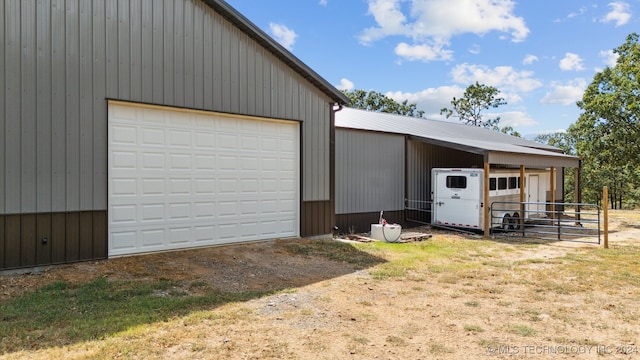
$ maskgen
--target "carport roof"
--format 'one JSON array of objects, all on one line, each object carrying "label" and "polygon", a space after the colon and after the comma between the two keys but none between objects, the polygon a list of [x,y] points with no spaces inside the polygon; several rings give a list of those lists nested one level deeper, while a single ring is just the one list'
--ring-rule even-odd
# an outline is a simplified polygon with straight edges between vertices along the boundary
[{"label": "carport roof", "polygon": [[522,165],[534,167],[579,167],[579,157],[563,154],[562,149],[501,133],[488,129],[451,122],[430,120],[412,117],[354,109],[346,107],[336,113],[335,124],[337,128],[364,130],[405,135],[424,142],[460,150],[485,156],[485,160],[492,164],[508,165],[517,166]]}]

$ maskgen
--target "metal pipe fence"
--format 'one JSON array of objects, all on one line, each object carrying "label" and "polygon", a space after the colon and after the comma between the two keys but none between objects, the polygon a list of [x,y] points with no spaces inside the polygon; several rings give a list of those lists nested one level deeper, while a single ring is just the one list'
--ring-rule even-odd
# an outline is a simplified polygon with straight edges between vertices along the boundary
[{"label": "metal pipe fence", "polygon": [[[582,242],[601,244],[601,208],[594,204],[572,203],[511,202],[492,202],[490,209],[491,234],[519,234],[523,236],[545,240]],[[519,207],[520,211],[514,212],[514,206]]]},{"label": "metal pipe fence", "polygon": [[408,222],[412,222],[420,224],[430,225],[432,217],[432,201],[426,200],[415,200],[405,199],[405,220]]}]

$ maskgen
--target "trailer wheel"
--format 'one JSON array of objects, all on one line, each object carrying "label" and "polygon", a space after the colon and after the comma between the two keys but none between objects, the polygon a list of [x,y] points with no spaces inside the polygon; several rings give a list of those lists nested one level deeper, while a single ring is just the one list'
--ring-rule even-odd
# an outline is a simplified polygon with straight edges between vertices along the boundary
[{"label": "trailer wheel", "polygon": [[503,217],[501,227],[502,230],[508,230],[510,227],[511,218],[509,214],[505,214]]},{"label": "trailer wheel", "polygon": [[509,227],[513,230],[520,230],[520,220],[519,213],[515,212],[516,213],[513,213],[511,220],[511,227]]}]

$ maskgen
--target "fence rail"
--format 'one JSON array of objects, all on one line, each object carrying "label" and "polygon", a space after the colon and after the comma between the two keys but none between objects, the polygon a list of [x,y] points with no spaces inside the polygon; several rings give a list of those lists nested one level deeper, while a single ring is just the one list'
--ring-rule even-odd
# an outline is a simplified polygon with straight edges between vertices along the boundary
[{"label": "fence rail", "polygon": [[408,222],[412,222],[420,224],[431,225],[432,207],[432,201],[424,200],[415,200],[405,199],[405,220]]},{"label": "fence rail", "polygon": [[[546,240],[594,243],[601,244],[601,208],[594,204],[572,203],[510,202],[493,202],[490,207],[491,225],[491,232],[495,234],[518,233],[524,236]],[[511,210],[515,207],[520,209],[517,213]]]}]

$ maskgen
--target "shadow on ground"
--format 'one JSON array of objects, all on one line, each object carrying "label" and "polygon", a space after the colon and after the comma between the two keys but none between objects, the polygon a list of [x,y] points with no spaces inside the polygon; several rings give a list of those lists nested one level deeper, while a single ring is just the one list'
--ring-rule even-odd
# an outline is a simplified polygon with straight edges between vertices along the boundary
[{"label": "shadow on ground", "polygon": [[273,241],[126,257],[51,267],[35,273],[0,276],[0,354],[67,345],[87,340],[102,339],[136,326],[173,319],[196,311],[211,310],[230,302],[244,301],[334,278],[383,263],[383,259],[357,249],[353,245],[335,241],[307,240],[279,240]]}]

